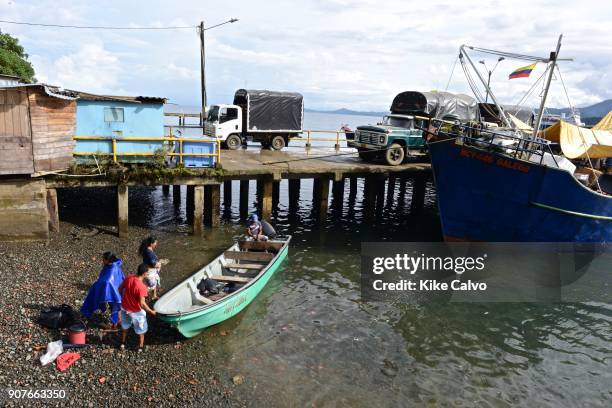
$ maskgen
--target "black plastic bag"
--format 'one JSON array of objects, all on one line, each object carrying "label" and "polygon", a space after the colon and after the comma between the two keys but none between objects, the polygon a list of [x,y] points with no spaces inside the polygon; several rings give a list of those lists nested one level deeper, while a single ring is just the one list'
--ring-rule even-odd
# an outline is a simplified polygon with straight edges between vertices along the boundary
[{"label": "black plastic bag", "polygon": [[224,286],[224,285],[211,278],[204,278],[198,283],[197,287],[201,295],[205,296],[217,294],[219,293],[219,288]]},{"label": "black plastic bag", "polygon": [[49,328],[56,329],[65,328],[69,326],[81,316],[69,305],[63,304],[59,306],[53,306],[42,309],[39,316],[38,323]]}]

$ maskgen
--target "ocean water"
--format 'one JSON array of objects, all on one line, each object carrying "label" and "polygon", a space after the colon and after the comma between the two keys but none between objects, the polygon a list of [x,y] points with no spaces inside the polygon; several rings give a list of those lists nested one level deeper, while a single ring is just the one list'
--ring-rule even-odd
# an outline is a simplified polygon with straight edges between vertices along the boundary
[{"label": "ocean water", "polygon": [[[298,209],[289,208],[287,182],[281,181],[279,201],[270,220],[281,233],[293,235],[288,257],[260,296],[238,316],[202,333],[202,347],[214,348],[219,357],[219,368],[231,375],[242,374],[247,380],[235,393],[250,404],[266,406],[491,406],[549,407],[612,406],[612,303],[506,304],[436,304],[419,302],[367,303],[360,298],[360,245],[362,241],[440,241],[441,235],[433,184],[428,184],[424,210],[415,213],[411,208],[412,179],[398,180],[393,191],[385,190],[385,203],[377,208],[375,221],[368,221],[363,215],[363,182],[359,179],[357,195],[350,196],[347,182],[343,197],[331,194],[328,221],[321,226],[312,211],[312,184],[303,180]],[[159,188],[130,188],[130,224],[173,233],[176,238],[160,243],[159,256],[170,258],[174,273],[163,276],[166,287],[172,286],[212,259],[244,232],[244,222],[239,212],[239,185],[233,182],[232,205],[221,208],[222,225],[216,230],[207,229],[203,238],[188,237],[184,186],[179,202]],[[114,196],[111,190],[100,189],[84,194],[77,191],[60,191],[60,218],[76,223],[113,224]],[[344,123],[355,125],[375,122],[377,118],[306,113],[306,123],[314,128],[338,128]],[[249,212],[257,208],[256,184],[250,183]]]}]

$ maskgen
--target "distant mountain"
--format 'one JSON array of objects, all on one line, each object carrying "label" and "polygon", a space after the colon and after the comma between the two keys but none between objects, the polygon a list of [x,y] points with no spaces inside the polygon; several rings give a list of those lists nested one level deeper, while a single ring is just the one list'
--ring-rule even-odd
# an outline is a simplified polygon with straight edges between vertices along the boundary
[{"label": "distant mountain", "polygon": [[[606,115],[610,111],[612,111],[612,98],[592,105],[578,108],[582,118],[601,118]],[[310,112],[326,113],[348,115],[375,116],[380,117],[389,113],[387,112],[361,111],[357,111],[344,108],[333,110],[323,110],[305,109],[305,111]],[[547,111],[552,114],[570,113],[570,108],[547,108]]]},{"label": "distant mountain", "polygon": [[[600,118],[606,115],[610,111],[612,110],[612,99],[609,99],[589,106],[583,107],[578,107],[582,118]],[[548,112],[553,114],[570,113],[570,108],[547,108]]]},{"label": "distant mountain", "polygon": [[349,115],[372,116],[376,116],[378,117],[383,116],[389,112],[360,111],[356,111],[344,108],[340,109],[332,110],[323,110],[305,109],[306,112],[324,113],[333,114]]}]

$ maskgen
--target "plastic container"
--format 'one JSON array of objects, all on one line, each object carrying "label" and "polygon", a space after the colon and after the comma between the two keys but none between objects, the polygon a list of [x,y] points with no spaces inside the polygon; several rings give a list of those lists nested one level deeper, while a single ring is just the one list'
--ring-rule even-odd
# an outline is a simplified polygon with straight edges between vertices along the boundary
[{"label": "plastic container", "polygon": [[73,322],[68,328],[69,342],[71,344],[86,344],[86,330],[87,330],[86,326],[81,320]]}]

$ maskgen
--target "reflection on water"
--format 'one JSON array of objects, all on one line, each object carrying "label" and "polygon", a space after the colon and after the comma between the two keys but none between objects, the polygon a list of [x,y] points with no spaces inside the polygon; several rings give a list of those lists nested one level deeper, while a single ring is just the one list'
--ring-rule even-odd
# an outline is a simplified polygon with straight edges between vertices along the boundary
[{"label": "reflection on water", "polygon": [[[341,406],[377,406],[436,405],[547,406],[610,405],[612,377],[612,304],[513,304],[363,303],[359,295],[360,249],[361,241],[435,241],[441,238],[432,185],[428,185],[424,211],[416,215],[410,208],[412,180],[397,181],[394,193],[383,192],[384,204],[377,206],[377,219],[368,222],[364,216],[362,179],[353,195],[347,181],[342,198],[331,196],[328,221],[320,226],[312,212],[312,181],[303,179],[298,204],[289,205],[287,181],[281,182],[279,200],[271,219],[280,232],[294,235],[288,258],[258,298],[242,314],[203,333],[203,347],[212,347],[220,353],[219,364],[230,375],[245,375],[246,383],[235,390],[250,404]],[[185,206],[185,186],[181,192],[181,200],[174,200],[172,187],[166,196],[160,188],[130,188],[130,224],[176,232],[176,238],[163,242],[163,252],[181,267],[173,276],[163,276],[167,285],[175,283],[215,256],[244,231],[239,206],[239,183],[234,181],[231,206],[221,206],[222,226],[216,230],[206,229],[205,238],[189,237]],[[60,191],[60,217],[67,222],[113,224],[115,197],[111,189]],[[256,182],[249,183],[249,213],[257,208]]]}]

